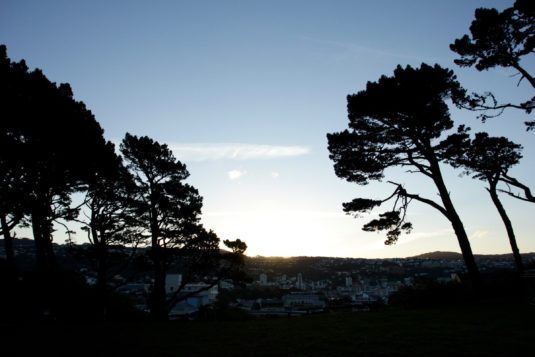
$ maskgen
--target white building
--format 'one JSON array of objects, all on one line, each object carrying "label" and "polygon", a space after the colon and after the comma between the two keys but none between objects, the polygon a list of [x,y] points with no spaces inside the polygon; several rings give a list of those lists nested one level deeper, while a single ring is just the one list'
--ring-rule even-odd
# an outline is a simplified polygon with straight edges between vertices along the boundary
[{"label": "white building", "polygon": [[302,275],[301,273],[298,273],[297,276],[296,288],[300,290],[305,290],[306,288],[303,280]]},{"label": "white building", "polygon": [[351,276],[346,276],[345,280],[345,284],[346,288],[352,288],[353,285],[352,278]]},{"label": "white building", "polygon": [[[201,306],[211,304],[215,302],[219,291],[217,284],[211,287],[208,283],[201,282],[197,283],[191,283],[185,284],[181,291],[178,294],[178,298],[184,298],[177,302],[170,313],[170,316],[175,316],[186,315],[197,312]],[[166,293],[169,295],[174,294],[179,289],[182,284],[182,274],[166,274]]]},{"label": "white building", "polygon": [[167,294],[171,294],[175,292],[180,286],[182,282],[182,275],[180,274],[167,274],[165,284],[166,288],[166,292]]},{"label": "white building", "polygon": [[285,308],[323,308],[327,305],[325,303],[317,293],[299,292],[291,293],[283,296],[282,300]]},{"label": "white building", "polygon": [[267,274],[263,273],[262,272],[259,276],[259,283],[261,286],[265,286],[268,285],[267,280]]}]

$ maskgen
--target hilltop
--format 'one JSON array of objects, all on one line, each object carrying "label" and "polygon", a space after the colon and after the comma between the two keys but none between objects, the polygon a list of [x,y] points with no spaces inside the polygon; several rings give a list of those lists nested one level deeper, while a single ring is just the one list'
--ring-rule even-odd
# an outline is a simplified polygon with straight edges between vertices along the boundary
[{"label": "hilltop", "polygon": [[417,255],[412,257],[412,258],[417,259],[461,259],[463,258],[461,253],[453,252],[433,251],[435,252],[430,252]]},{"label": "hilltop", "polygon": [[[406,259],[419,259],[442,260],[462,260],[463,258],[461,253],[455,252],[439,251],[435,251],[417,255]],[[474,254],[476,260],[485,259],[513,259],[512,253],[506,253],[502,254]],[[525,258],[523,259],[530,259],[534,258],[535,253],[531,252],[524,252],[520,254]]]}]

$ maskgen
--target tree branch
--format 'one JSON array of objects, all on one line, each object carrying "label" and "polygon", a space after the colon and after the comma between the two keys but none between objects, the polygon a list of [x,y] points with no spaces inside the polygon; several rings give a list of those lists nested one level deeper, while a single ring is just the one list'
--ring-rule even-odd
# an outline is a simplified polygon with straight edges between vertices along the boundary
[{"label": "tree branch", "polygon": [[502,174],[500,180],[508,185],[514,186],[524,191],[524,193],[525,197],[521,197],[521,196],[510,191],[500,190],[500,192],[503,192],[511,196],[521,200],[535,203],[535,197],[533,196],[529,187],[525,185],[520,182],[515,178],[511,177],[506,174]]},{"label": "tree branch", "polygon": [[447,217],[449,217],[449,215],[447,211],[441,206],[435,202],[433,200],[422,197],[416,194],[411,194],[406,191],[399,183],[388,181],[390,183],[398,186],[399,191],[399,195],[401,195],[408,198],[413,199],[431,206],[432,207],[436,209],[440,212]]}]

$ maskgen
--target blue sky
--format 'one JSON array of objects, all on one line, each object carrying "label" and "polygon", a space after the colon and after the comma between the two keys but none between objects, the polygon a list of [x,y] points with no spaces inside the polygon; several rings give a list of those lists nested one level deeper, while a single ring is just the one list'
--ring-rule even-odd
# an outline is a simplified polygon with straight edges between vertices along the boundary
[{"label": "blue sky", "polygon": [[[40,67],[53,82],[70,82],[78,100],[83,100],[104,128],[106,137],[118,143],[126,132],[151,137],[173,148],[178,158],[186,163],[191,174],[189,182],[199,189],[204,198],[203,223],[224,239],[240,238],[248,242],[250,255],[318,255],[368,257],[398,257],[438,250],[460,251],[447,219],[426,206],[414,204],[409,213],[415,227],[412,235],[402,237],[396,246],[383,246],[384,235],[362,232],[360,227],[374,215],[356,219],[342,214],[341,203],[356,197],[379,197],[392,188],[385,182],[362,187],[337,179],[328,156],[326,134],[344,129],[347,125],[346,96],[363,89],[367,81],[375,81],[383,74],[390,75],[397,64],[418,66],[421,62],[436,63],[454,69],[463,85],[470,90],[492,90],[502,99],[519,101],[534,95],[525,83],[517,87],[515,73],[501,69],[483,72],[456,67],[448,44],[468,31],[476,7],[508,8],[512,1],[326,1],[0,1],[0,43],[6,44],[12,60],[25,59],[31,68]],[[482,184],[445,167],[447,183],[468,232],[475,253],[505,253],[510,251],[503,226]],[[535,188],[533,165],[535,158],[534,133],[526,133],[522,124],[528,117],[513,111],[482,126],[473,114],[451,109],[455,121],[495,135],[505,135],[524,146],[524,160],[511,173]],[[521,251],[535,251],[531,221],[535,206],[503,197],[515,226]],[[433,187],[423,178],[393,170],[386,176],[436,198]],[[534,59],[523,64],[533,72]]]}]

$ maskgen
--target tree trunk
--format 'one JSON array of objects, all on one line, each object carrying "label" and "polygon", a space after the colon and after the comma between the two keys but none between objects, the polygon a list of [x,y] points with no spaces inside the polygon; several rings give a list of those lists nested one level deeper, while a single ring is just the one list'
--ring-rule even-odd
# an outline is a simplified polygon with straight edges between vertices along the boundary
[{"label": "tree trunk", "polygon": [[152,317],[156,320],[163,321],[168,319],[168,314],[166,306],[165,278],[165,268],[164,270],[162,264],[160,261],[157,265],[155,262],[155,273],[153,291],[152,290],[151,313]]},{"label": "tree trunk", "polygon": [[158,320],[168,320],[168,315],[166,307],[166,297],[165,284],[166,272],[164,264],[163,249],[160,245],[158,240],[160,235],[157,216],[158,213],[155,205],[156,199],[154,191],[153,192],[151,187],[150,227],[151,229],[151,239],[152,259],[154,266],[154,282],[153,289],[151,296],[150,312],[153,319]]},{"label": "tree trunk", "polygon": [[429,162],[431,171],[433,175],[433,180],[439,192],[444,208],[447,213],[447,217],[451,224],[457,237],[458,241],[469,276],[472,284],[475,289],[478,290],[480,286],[480,274],[476,264],[469,240],[462,222],[455,209],[446,186],[443,179],[438,161],[433,153],[430,157]]},{"label": "tree trunk", "polygon": [[60,280],[56,268],[51,239],[50,225],[46,216],[47,209],[42,203],[36,200],[33,204],[31,214],[32,228],[35,246],[37,277],[38,275],[37,287],[39,294],[38,296],[41,313],[46,316],[53,314],[56,307],[57,296],[59,289]]},{"label": "tree trunk", "polygon": [[37,209],[34,206],[31,216],[33,237],[34,237],[35,250],[36,262],[37,268],[42,271],[46,270],[47,265],[46,252],[45,246],[43,241],[43,237],[41,223],[41,219]]},{"label": "tree trunk", "polygon": [[[97,294],[102,313],[102,319],[106,320],[108,301],[108,271],[107,273],[108,265],[108,260],[107,247],[106,243],[104,239],[103,232],[101,232],[100,237],[94,235],[93,238],[96,252],[97,256],[97,284],[96,286]],[[93,229],[93,234],[97,234],[97,231]]]},{"label": "tree trunk", "polygon": [[513,227],[511,222],[497,194],[496,182],[490,182],[490,187],[491,188],[487,189],[501,217],[506,229],[511,247],[517,270],[520,272],[524,271],[522,260],[517,243]]},{"label": "tree trunk", "polygon": [[48,220],[46,216],[44,219],[44,224],[46,228],[44,231],[45,237],[45,244],[46,252],[48,267],[55,269],[57,267],[55,254],[52,242],[53,242],[53,238],[50,226],[50,222],[49,224]]},{"label": "tree trunk", "polygon": [[53,248],[52,242],[51,229],[46,212],[50,209],[41,203],[36,203],[31,214],[32,224],[32,229],[34,238],[36,253],[36,261],[38,269],[42,269],[44,272],[56,267],[55,254]]},{"label": "tree trunk", "polygon": [[0,217],[1,223],[2,233],[4,240],[4,246],[6,257],[6,261],[7,265],[10,269],[15,267],[14,254],[13,242],[13,238],[11,235],[6,216],[2,213],[0,213]]},{"label": "tree trunk", "polygon": [[449,214],[451,215],[450,221],[458,240],[466,267],[472,284],[476,290],[480,287],[480,275],[471,247],[470,243],[463,224],[461,220],[457,214],[455,210]]}]

